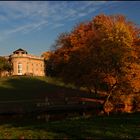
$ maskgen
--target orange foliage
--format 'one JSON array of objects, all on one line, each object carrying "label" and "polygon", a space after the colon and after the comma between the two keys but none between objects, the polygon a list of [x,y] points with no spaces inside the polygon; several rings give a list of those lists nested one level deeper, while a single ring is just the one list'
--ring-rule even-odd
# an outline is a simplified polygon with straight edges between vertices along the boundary
[{"label": "orange foliage", "polygon": [[41,56],[46,60],[48,60],[50,57],[52,53],[53,52],[48,51],[46,52],[44,52]]},{"label": "orange foliage", "polygon": [[140,67],[139,62],[140,50],[138,46],[140,46],[139,32],[139,28],[136,27],[133,23],[126,20],[124,16],[120,15],[112,16],[107,16],[103,14],[95,17],[92,21],[81,23],[74,28],[70,33],[61,34],[58,39],[56,43],[56,48],[55,52],[51,56],[51,62],[53,66],[53,69],[58,77],[60,77],[66,82],[73,83],[78,86],[83,86],[87,87],[96,91],[101,89],[102,83],[107,83],[105,84],[111,88],[106,88],[111,90],[116,83],[118,84],[117,88],[124,88],[125,86],[133,91],[140,91],[140,81],[139,83]]}]

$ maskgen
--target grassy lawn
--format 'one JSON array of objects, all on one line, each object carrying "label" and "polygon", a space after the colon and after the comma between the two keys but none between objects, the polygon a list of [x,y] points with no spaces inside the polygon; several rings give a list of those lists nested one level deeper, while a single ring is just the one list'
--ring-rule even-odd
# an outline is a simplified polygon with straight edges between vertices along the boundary
[{"label": "grassy lawn", "polygon": [[[0,139],[44,139],[69,138],[76,139],[84,138],[91,139],[96,138],[94,139],[103,138],[107,139],[118,138],[140,138],[140,114],[126,114],[106,116],[95,116],[91,118],[82,118],[77,117],[60,121],[45,122],[45,121],[33,119],[25,120],[20,119],[15,120],[11,118],[11,120],[7,119],[0,119]],[[92,94],[89,94],[86,92],[73,89],[71,85],[66,86],[61,82],[51,78],[39,77],[11,77],[7,78],[0,78],[0,111],[4,110],[17,109],[21,109],[20,107],[28,109],[34,109],[36,100],[44,101],[47,96],[52,99],[56,99],[60,100],[66,97],[96,97]],[[20,101],[17,103],[10,102],[12,101]]]},{"label": "grassy lawn", "polygon": [[[50,96],[55,93],[56,96],[56,91],[60,90],[61,88],[61,87],[54,84],[53,85],[53,80],[48,78],[42,77],[10,77],[8,78],[0,78],[0,99],[1,101],[8,100],[15,100],[32,99],[43,98],[50,95]],[[60,84],[61,86],[61,83]]]},{"label": "grassy lawn", "polygon": [[47,77],[10,77],[8,78],[0,78],[0,101],[15,100],[34,99],[43,99],[47,96],[51,98],[60,98],[65,96],[69,97],[76,96],[85,97],[87,96],[94,97],[94,95],[84,94],[86,93],[75,89],[74,89],[72,85],[66,85],[63,83],[55,79]]},{"label": "grassy lawn", "polygon": [[20,139],[18,138],[25,139],[55,139],[59,138],[64,139],[68,138],[75,139],[100,139],[98,138],[110,139],[114,138],[119,139],[125,138],[126,139],[130,138],[131,139],[140,138],[140,114],[121,114],[123,115],[102,116],[95,116],[91,118],[76,118],[68,119],[61,121],[46,122],[36,121],[30,121],[30,120],[25,122],[23,121],[9,121],[1,122],[0,125],[0,138],[3,139]]},{"label": "grassy lawn", "polygon": [[23,76],[19,77],[17,76],[13,76],[15,77],[4,78],[0,78],[0,113],[11,112],[16,112],[20,113],[25,112],[30,112],[35,111],[40,109],[44,109],[44,105],[41,107],[37,107],[38,104],[45,104],[46,100],[47,97],[53,105],[65,105],[65,98],[68,97],[68,98],[75,97],[90,97],[92,98],[96,96],[93,94],[89,94],[85,91],[81,91],[75,88],[71,85],[66,85],[59,80],[53,79],[55,78],[43,77],[29,77]]}]

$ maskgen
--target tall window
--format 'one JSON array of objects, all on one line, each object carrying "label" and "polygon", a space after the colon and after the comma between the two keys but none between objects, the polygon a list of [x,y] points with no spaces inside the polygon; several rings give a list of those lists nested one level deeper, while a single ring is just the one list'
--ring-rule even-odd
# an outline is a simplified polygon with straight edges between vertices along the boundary
[{"label": "tall window", "polygon": [[21,75],[22,75],[22,64],[20,63],[18,63],[18,74]]}]

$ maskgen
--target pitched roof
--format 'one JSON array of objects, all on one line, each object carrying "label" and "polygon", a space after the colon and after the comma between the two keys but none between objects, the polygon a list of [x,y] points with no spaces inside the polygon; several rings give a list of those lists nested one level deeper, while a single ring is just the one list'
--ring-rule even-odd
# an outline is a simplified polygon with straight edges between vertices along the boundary
[{"label": "pitched roof", "polygon": [[22,51],[20,52],[26,52],[27,54],[27,51],[20,48],[16,50],[12,53],[18,52]]}]

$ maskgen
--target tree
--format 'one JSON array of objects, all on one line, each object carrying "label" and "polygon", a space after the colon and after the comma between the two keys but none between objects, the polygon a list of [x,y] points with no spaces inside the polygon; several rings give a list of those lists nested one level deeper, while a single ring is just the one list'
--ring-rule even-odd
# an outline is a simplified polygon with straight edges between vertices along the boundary
[{"label": "tree", "polygon": [[[98,35],[96,39],[95,39],[99,46],[100,46],[100,50],[99,54],[101,62],[100,67],[104,72],[105,76],[105,81],[103,81],[107,84],[108,90],[108,96],[106,102],[105,100],[105,104],[109,99],[112,93],[113,95],[116,91],[118,95],[118,90],[121,90],[121,93],[130,93],[134,92],[134,84],[132,87],[132,83],[134,83],[134,79],[133,73],[137,78],[137,83],[135,80],[135,86],[139,84],[139,76],[138,71],[136,75],[136,71],[140,70],[138,59],[138,54],[136,54],[135,43],[139,38],[139,29],[131,22],[126,21],[125,17],[121,16],[110,16],[100,15],[96,17],[95,17],[93,21],[93,27],[95,31]],[[110,77],[112,79],[113,77],[114,84],[111,84],[110,79],[109,81]],[[136,66],[137,67],[131,67],[132,64]]]},{"label": "tree", "polygon": [[51,67],[49,59],[52,53],[53,52],[51,52],[49,51],[45,52],[40,56],[44,58],[45,66],[45,73],[47,76],[51,76]]},{"label": "tree", "polygon": [[132,93],[140,91],[140,78],[139,74],[140,70],[140,62],[139,55],[140,57],[139,37],[140,35],[139,28],[135,26],[132,22],[126,20],[126,19],[123,15],[107,16],[102,14],[97,16],[91,21],[77,25],[70,33],[64,34],[61,35],[56,43],[56,49],[52,55],[50,60],[54,71],[57,74],[54,76],[60,77],[67,83],[72,83],[78,86],[82,86],[87,87],[91,92],[94,88],[94,92],[97,93],[102,90],[106,92],[108,96],[107,97],[104,103],[105,105],[109,99],[114,97],[119,94],[127,94]]},{"label": "tree", "polygon": [[2,72],[6,71],[9,72],[12,70],[12,66],[10,62],[5,58],[4,57],[0,57],[0,76],[2,76]]}]

